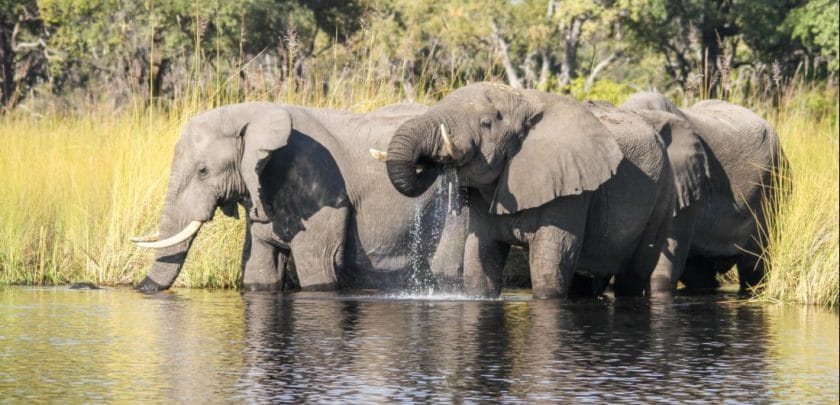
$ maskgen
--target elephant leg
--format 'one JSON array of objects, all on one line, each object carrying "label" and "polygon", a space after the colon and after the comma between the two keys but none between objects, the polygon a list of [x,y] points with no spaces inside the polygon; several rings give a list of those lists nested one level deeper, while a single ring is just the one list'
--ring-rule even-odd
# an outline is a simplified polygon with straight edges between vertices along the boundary
[{"label": "elephant leg", "polygon": [[[672,197],[669,192],[666,196],[660,196],[660,200],[652,212],[651,217],[646,228],[642,234],[631,261],[629,268],[625,271],[616,275],[614,287],[616,296],[641,296],[647,289],[650,296],[652,275],[657,266],[667,239],[667,234],[672,222],[673,202]],[[669,283],[668,291],[672,290]]]},{"label": "elephant leg", "polygon": [[463,277],[464,289],[467,294],[484,297],[496,297],[500,295],[503,284],[503,271],[510,249],[510,244],[501,241],[496,231],[501,225],[499,217],[491,216],[487,205],[476,191],[470,199],[473,203],[469,208],[466,239],[464,243],[463,264]]},{"label": "elephant leg", "polygon": [[650,279],[649,295],[653,296],[660,295],[670,295],[676,289],[677,283],[682,277],[686,270],[686,264],[694,232],[694,219],[696,208],[692,207],[687,207],[682,210],[666,224],[666,237],[664,241],[656,264]]},{"label": "elephant leg", "polygon": [[283,280],[283,270],[285,266],[285,260],[282,264],[278,262],[279,249],[263,236],[266,231],[270,231],[271,224],[261,223],[253,223],[249,221],[246,232],[246,238],[243,246],[242,273],[244,291],[265,291],[276,292],[282,288]]},{"label": "elephant leg", "polygon": [[570,232],[554,226],[544,226],[539,229],[533,237],[529,245],[529,260],[533,295],[538,298],[568,297],[582,244],[581,239],[582,229],[579,233]]},{"label": "elephant leg", "polygon": [[537,298],[568,297],[582,248],[591,198],[587,195],[574,197],[560,198],[530,213],[533,217],[523,216],[520,222],[526,230],[529,225],[534,227],[528,239],[530,272],[533,296]]},{"label": "elephant leg", "polygon": [[695,291],[700,291],[713,290],[719,287],[719,283],[717,280],[717,270],[719,267],[714,259],[699,257],[692,257],[687,260],[685,266],[685,270],[680,280],[686,286],[686,290]]},{"label": "elephant leg", "polygon": [[608,277],[593,277],[585,276],[575,273],[573,276],[573,280],[569,292],[569,297],[585,297],[589,298],[593,297],[597,297],[603,294],[609,284],[610,278]]},{"label": "elephant leg", "polygon": [[438,245],[430,262],[431,271],[439,287],[446,289],[455,290],[460,288],[463,280],[462,273],[462,269],[465,246],[467,227],[467,216],[466,212],[468,208],[460,209],[461,214],[447,214],[444,228],[441,233]]},{"label": "elephant leg", "polygon": [[304,221],[304,228],[294,236],[291,242],[291,249],[301,288],[309,290],[327,290],[336,288],[338,284],[337,268],[344,264],[344,251],[349,213],[349,207],[324,207]]},{"label": "elephant leg", "polygon": [[467,294],[485,297],[496,297],[500,295],[502,287],[502,273],[510,248],[509,244],[491,239],[478,233],[471,232],[466,239],[464,254],[464,287]]},{"label": "elephant leg", "polygon": [[763,248],[756,237],[751,237],[745,248],[746,251],[739,256],[736,261],[738,272],[740,288],[741,292],[747,292],[753,289],[759,285],[763,279],[765,274],[765,262],[763,254]]}]

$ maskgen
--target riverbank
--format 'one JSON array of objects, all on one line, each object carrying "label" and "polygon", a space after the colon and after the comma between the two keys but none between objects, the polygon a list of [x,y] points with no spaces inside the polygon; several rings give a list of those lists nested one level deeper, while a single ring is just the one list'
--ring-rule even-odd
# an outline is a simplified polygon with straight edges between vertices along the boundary
[{"label": "riverbank", "polygon": [[[128,284],[140,280],[152,261],[152,252],[136,248],[127,238],[155,230],[169,171],[169,161],[182,124],[191,114],[204,109],[207,103],[185,102],[178,107],[157,110],[141,109],[126,112],[100,111],[38,115],[19,110],[0,118],[0,178],[4,179],[0,204],[0,284],[44,285],[87,281],[105,285]],[[771,102],[741,101],[768,119],[777,130],[791,166],[788,197],[778,205],[780,214],[767,233],[772,245],[767,253],[771,265],[761,299],[838,306],[838,178],[838,118],[836,90],[802,87],[786,93],[774,108]],[[199,236],[177,285],[198,288],[236,288],[244,223],[219,215]],[[367,83],[313,98],[306,91],[285,94],[284,102],[365,111],[403,99],[394,86]],[[432,102],[436,94],[417,95],[419,102]],[[606,97],[618,102],[629,94],[616,94]]]}]

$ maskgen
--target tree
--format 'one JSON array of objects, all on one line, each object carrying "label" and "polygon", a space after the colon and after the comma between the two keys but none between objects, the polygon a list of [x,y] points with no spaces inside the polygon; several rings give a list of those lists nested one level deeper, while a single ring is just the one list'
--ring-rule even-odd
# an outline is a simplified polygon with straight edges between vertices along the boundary
[{"label": "tree", "polygon": [[44,40],[38,36],[41,28],[41,21],[38,15],[38,9],[34,0],[0,0],[0,112],[5,108],[11,108],[18,100],[22,91],[34,84],[38,77],[44,60]]},{"label": "tree", "polygon": [[[622,21],[629,29],[637,46],[652,49],[665,58],[665,70],[670,77],[684,88],[691,86],[692,72],[703,81],[705,87],[711,87],[712,82],[720,79],[719,69],[728,69],[758,62],[769,63],[779,59],[787,66],[795,66],[798,57],[797,48],[784,24],[785,18],[792,9],[801,4],[800,0],[639,0],[619,0],[617,5],[627,11]],[[742,55],[737,55],[741,41],[747,45],[747,51]]]},{"label": "tree", "polygon": [[800,40],[811,55],[819,58],[826,66],[829,72],[836,75],[840,69],[840,45],[837,40],[840,36],[840,6],[838,0],[811,0],[804,5],[793,10],[788,17],[786,22],[792,31],[793,37]]}]

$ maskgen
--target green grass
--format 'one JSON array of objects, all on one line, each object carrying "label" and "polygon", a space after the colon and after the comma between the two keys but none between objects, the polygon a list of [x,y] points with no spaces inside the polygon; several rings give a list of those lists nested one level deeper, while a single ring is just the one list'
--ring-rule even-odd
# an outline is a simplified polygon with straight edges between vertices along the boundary
[{"label": "green grass", "polygon": [[[329,89],[308,84],[292,88],[253,91],[245,97],[217,90],[231,88],[230,83],[200,90],[164,109],[137,109],[133,112],[92,111],[85,113],[53,112],[41,117],[20,111],[0,117],[0,176],[3,180],[0,202],[0,284],[55,284],[86,281],[107,285],[125,284],[140,280],[152,263],[152,252],[134,247],[127,238],[156,230],[173,149],[182,124],[191,114],[231,99],[265,99],[306,105],[366,111],[406,98],[392,81],[378,79],[363,73],[375,67],[360,67],[358,74],[349,76],[334,72],[325,76],[327,80],[310,80],[305,83],[331,82]],[[777,107],[757,98],[741,101],[768,118],[778,131],[792,170],[789,196],[779,204],[779,214],[769,229],[769,272],[760,299],[838,306],[838,153],[836,89],[791,87]],[[244,223],[220,215],[200,233],[177,285],[187,287],[234,288],[237,282]],[[415,95],[419,102],[432,101],[438,94],[423,93]]]}]

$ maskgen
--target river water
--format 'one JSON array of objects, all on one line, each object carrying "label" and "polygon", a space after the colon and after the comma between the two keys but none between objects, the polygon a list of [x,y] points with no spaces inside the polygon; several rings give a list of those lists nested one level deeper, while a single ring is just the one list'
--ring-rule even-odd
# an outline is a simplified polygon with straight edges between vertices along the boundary
[{"label": "river water", "polygon": [[533,402],[557,400],[572,402],[684,402],[694,400],[721,402],[838,402],[838,313],[799,306],[751,304],[730,295],[683,297],[659,301],[608,299],[569,302],[529,300],[528,295],[512,293],[497,301],[473,301],[442,297],[402,297],[300,293],[285,296],[217,291],[182,290],[146,296],[126,289],[87,290],[18,288],[0,288],[0,401],[107,402],[174,400],[184,402],[392,402],[477,402],[484,401]]}]

